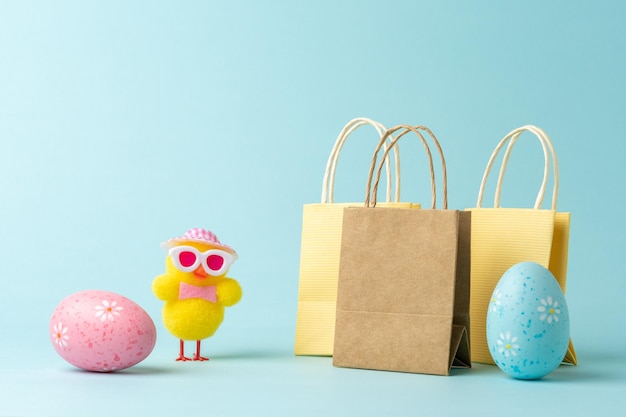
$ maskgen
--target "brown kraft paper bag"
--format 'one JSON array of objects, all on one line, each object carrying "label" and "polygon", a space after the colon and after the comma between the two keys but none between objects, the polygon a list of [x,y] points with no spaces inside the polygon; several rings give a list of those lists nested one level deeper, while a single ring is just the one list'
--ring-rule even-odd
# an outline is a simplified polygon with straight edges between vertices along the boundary
[{"label": "brown kraft paper bag", "polygon": [[[444,375],[449,375],[451,367],[471,367],[469,339],[469,294],[471,213],[447,209],[447,183],[445,161],[442,150],[432,132],[424,127],[400,125],[388,130],[374,153],[368,180],[365,207],[349,207],[344,210],[339,272],[333,366]],[[372,193],[370,188],[378,154],[387,136],[400,132],[388,149],[407,133],[413,132],[420,138],[431,161],[430,149],[420,130],[428,133],[435,143],[442,159],[443,209],[435,209],[436,196],[434,174],[431,164],[432,209],[410,210],[376,207],[376,193],[382,166],[378,167]]]}]

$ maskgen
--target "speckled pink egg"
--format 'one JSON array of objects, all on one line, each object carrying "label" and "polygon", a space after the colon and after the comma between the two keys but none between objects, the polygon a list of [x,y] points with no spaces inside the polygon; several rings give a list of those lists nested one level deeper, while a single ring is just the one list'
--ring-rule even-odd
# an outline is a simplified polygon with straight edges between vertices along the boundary
[{"label": "speckled pink egg", "polygon": [[156,344],[156,328],[151,318],[138,304],[127,298],[111,292],[98,290],[86,290],[71,295],[61,301],[52,314],[49,330],[53,347],[61,357],[74,366],[90,371],[107,372],[125,369],[138,364],[150,354]]}]

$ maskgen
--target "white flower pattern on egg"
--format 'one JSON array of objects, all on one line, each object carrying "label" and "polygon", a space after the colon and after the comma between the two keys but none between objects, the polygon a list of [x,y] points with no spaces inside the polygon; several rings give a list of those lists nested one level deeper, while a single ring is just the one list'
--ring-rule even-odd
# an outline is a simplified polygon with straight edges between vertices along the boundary
[{"label": "white flower pattern on egg", "polygon": [[537,311],[541,312],[540,320],[545,321],[550,324],[554,321],[555,322],[559,322],[559,315],[561,311],[558,307],[559,307],[559,303],[550,296],[545,299],[541,299],[540,301],[542,305],[537,307]]},{"label": "white flower pattern on egg", "polygon": [[96,310],[95,316],[100,318],[101,322],[108,321],[114,321],[115,317],[120,315],[120,311],[123,310],[123,307],[117,305],[116,301],[109,302],[108,300],[103,300],[101,305],[94,306]]},{"label": "white flower pattern on egg", "polygon": [[501,304],[502,293],[500,290],[496,289],[494,292],[490,301],[491,306],[491,310],[495,312],[502,303]]},{"label": "white flower pattern on egg", "polygon": [[516,350],[518,350],[520,346],[516,343],[518,339],[516,336],[511,335],[510,331],[507,331],[506,334],[501,333],[500,337],[497,341],[498,348],[498,352],[502,354],[508,359],[509,355],[515,356],[517,355]]},{"label": "white flower pattern on egg", "polygon": [[69,337],[67,334],[68,328],[63,326],[62,322],[58,322],[60,323],[53,325],[53,331],[52,336],[56,344],[60,347],[64,348],[68,346]]}]

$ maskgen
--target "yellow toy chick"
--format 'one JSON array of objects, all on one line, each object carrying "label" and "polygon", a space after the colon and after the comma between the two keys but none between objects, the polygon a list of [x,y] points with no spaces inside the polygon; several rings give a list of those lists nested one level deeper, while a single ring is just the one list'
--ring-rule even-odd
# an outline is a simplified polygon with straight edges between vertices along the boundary
[{"label": "yellow toy chick", "polygon": [[[200,355],[201,341],[213,335],[223,321],[225,307],[234,305],[241,299],[242,291],[237,281],[226,277],[228,270],[237,257],[236,252],[230,247],[221,243],[215,234],[208,230],[199,228],[192,228],[181,237],[171,239],[160,245],[169,252],[166,258],[166,272],[156,277],[152,284],[152,290],[156,297],[165,302],[162,312],[163,321],[167,330],[180,340],[180,352],[177,361],[204,361],[209,359]],[[193,358],[185,357],[184,352],[184,341],[196,341],[196,352]]]}]

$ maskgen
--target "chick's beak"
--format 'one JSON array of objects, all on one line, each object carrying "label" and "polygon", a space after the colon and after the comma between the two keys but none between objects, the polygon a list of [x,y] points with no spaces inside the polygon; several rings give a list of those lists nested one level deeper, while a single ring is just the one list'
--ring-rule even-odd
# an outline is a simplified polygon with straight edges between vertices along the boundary
[{"label": "chick's beak", "polygon": [[201,264],[193,273],[196,279],[205,279],[208,275],[202,266]]}]

